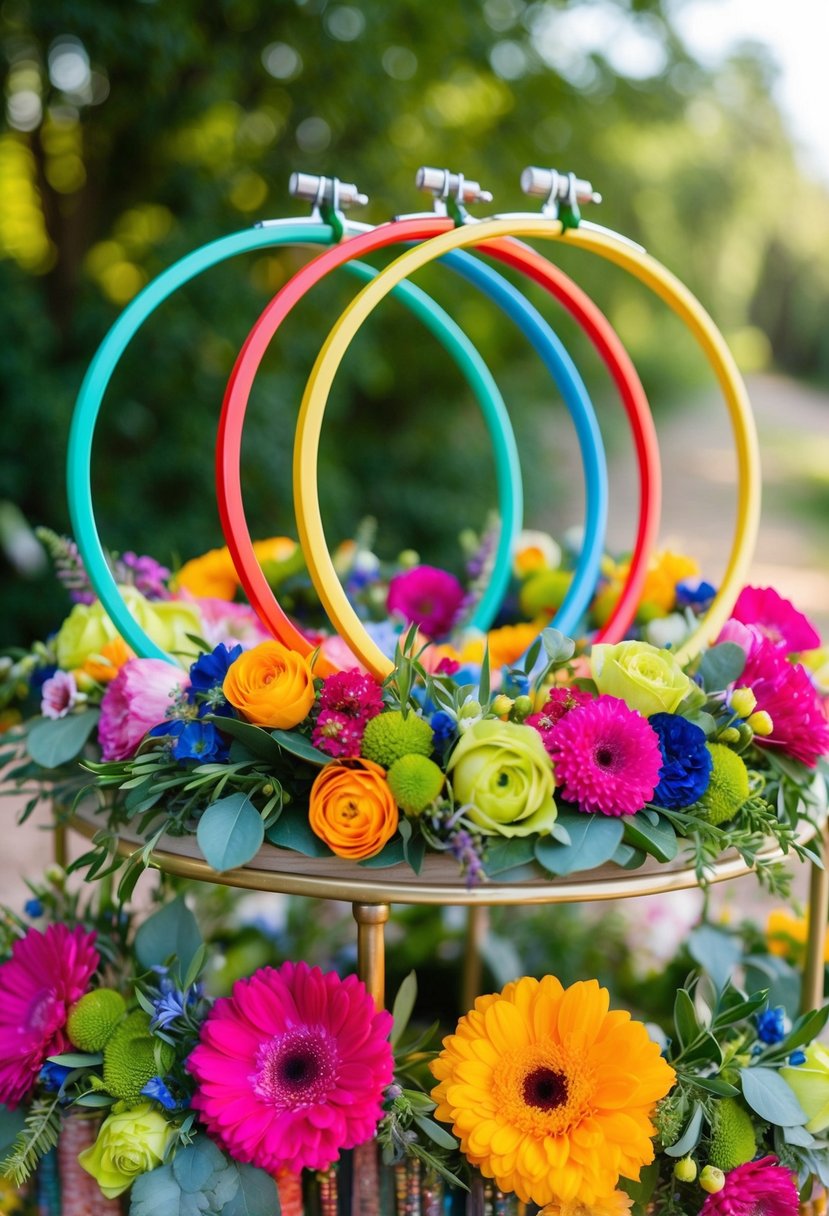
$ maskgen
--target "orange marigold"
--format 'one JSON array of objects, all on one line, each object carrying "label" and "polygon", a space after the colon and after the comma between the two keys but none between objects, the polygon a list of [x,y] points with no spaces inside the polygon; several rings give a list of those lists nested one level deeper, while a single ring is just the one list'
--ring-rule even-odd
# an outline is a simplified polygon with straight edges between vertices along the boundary
[{"label": "orange marigold", "polygon": [[451,1124],[470,1163],[506,1191],[514,1191],[524,1203],[582,1205],[593,1211],[610,1201],[621,1177],[637,1179],[642,1166],[654,1160],[652,1110],[674,1083],[675,1075],[642,1024],[632,1021],[627,1011],[609,1011],[609,993],[594,980],[578,982],[565,990],[553,975],[539,981],[529,976],[507,985],[501,993],[478,998],[472,1011],[460,1019],[455,1035],[448,1036],[431,1068],[439,1083],[431,1093],[437,1104],[436,1117]]}]

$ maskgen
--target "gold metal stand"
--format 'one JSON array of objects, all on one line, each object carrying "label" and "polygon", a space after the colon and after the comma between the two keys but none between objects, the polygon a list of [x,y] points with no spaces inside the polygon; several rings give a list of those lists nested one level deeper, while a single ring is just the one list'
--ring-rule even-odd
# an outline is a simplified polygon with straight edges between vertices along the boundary
[{"label": "gold metal stand", "polygon": [[464,948],[461,993],[461,1011],[465,1012],[473,1008],[475,1000],[481,993],[483,970],[481,948],[489,929],[490,917],[488,906],[474,905],[467,908],[467,921]]},{"label": "gold metal stand", "polygon": [[[390,916],[390,905],[354,902],[352,906],[353,915],[358,927],[357,958],[358,976],[365,984],[379,1011],[385,1008],[385,956],[384,927]],[[380,1184],[377,1146],[373,1141],[354,1148],[351,1216],[380,1216]]]}]

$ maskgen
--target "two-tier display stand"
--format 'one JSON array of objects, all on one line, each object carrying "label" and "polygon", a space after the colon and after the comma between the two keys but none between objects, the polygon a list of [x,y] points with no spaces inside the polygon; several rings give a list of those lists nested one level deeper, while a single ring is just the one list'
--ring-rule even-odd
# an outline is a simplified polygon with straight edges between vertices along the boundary
[{"label": "two-tier display stand", "polygon": [[[469,889],[460,877],[454,857],[428,854],[419,875],[403,864],[377,871],[336,858],[311,858],[267,844],[247,866],[218,873],[203,860],[193,837],[167,838],[152,855],[152,865],[174,876],[251,890],[351,902],[357,929],[357,969],[379,1009],[385,1007],[385,927],[394,903],[442,906],[466,906],[470,910],[464,998],[466,1009],[477,994],[477,947],[483,927],[481,913],[490,906],[602,901],[669,892],[698,886],[694,868],[680,861],[664,864],[649,861],[633,872],[610,864],[565,878],[550,878],[529,867],[511,880],[487,881]],[[829,829],[825,824],[819,837],[810,826],[797,837],[804,844],[813,836],[813,846],[823,855],[824,867],[811,862],[808,906],[809,930],[803,974],[801,1005],[804,1011],[819,1006],[823,998],[824,961],[829,913]],[[748,875],[750,868],[737,853],[724,855],[711,870],[710,881],[719,883]],[[72,827],[90,839],[98,828],[93,813],[82,809],[71,820]],[[827,1210],[824,1197],[801,1206],[801,1216],[822,1216]],[[125,856],[141,846],[139,839],[124,832],[119,838],[118,851]],[[356,1181],[370,1188],[377,1185],[370,1168],[361,1171]],[[761,854],[764,860],[777,860],[785,855],[772,844]],[[361,1216],[361,1208],[355,1201],[351,1216]]]}]

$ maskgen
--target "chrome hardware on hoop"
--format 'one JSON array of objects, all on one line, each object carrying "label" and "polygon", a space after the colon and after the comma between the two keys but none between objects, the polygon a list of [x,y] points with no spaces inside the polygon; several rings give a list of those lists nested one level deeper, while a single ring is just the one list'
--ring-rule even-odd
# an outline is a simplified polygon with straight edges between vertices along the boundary
[{"label": "chrome hardware on hoop", "polygon": [[[330,223],[341,234],[345,210],[353,206],[366,206],[369,200],[367,195],[359,191],[355,184],[342,182],[338,178],[299,172],[293,172],[289,180],[289,192],[293,197],[313,204],[310,217],[300,217],[290,222],[297,223],[306,222],[316,224],[324,222]],[[266,227],[283,222],[282,220],[264,220],[256,227]]]},{"label": "chrome hardware on hoop", "polygon": [[466,206],[478,202],[487,203],[492,201],[493,196],[476,181],[467,178],[461,173],[454,173],[448,170],[425,166],[418,169],[416,176],[416,187],[433,195],[434,203],[433,211],[413,213],[395,217],[399,219],[427,218],[432,215],[449,216],[458,224],[470,222],[472,218],[467,215]]},{"label": "chrome hardware on hoop", "polygon": [[577,212],[579,204],[592,203],[601,203],[602,195],[594,191],[591,182],[576,177],[574,173],[562,173],[554,169],[548,169],[531,166],[522,171],[520,182],[522,192],[531,197],[541,197],[545,199],[542,209],[543,214],[559,219],[559,209],[565,207]]}]

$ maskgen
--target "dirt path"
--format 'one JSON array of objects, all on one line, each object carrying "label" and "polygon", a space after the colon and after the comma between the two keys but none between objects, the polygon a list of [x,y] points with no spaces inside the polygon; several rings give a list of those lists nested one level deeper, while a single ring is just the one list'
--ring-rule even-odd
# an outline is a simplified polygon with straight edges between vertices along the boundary
[{"label": "dirt path", "polygon": [[[818,392],[778,376],[753,377],[749,384],[760,439],[764,481],[764,505],[759,538],[751,580],[760,585],[774,585],[814,619],[829,638],[829,393]],[[659,426],[665,487],[662,541],[697,556],[707,577],[718,578],[727,558],[735,511],[735,466],[728,420],[720,398],[711,398],[669,418]],[[0,852],[0,901],[20,908],[27,894],[22,878],[39,874],[52,858],[51,840],[41,821],[14,828],[15,813],[12,799],[3,799],[0,808],[9,845]],[[610,546],[624,547],[630,543],[630,523],[636,507],[626,465],[612,471]],[[750,880],[731,887],[738,904],[757,889]],[[807,513],[822,493],[823,515]]]}]

